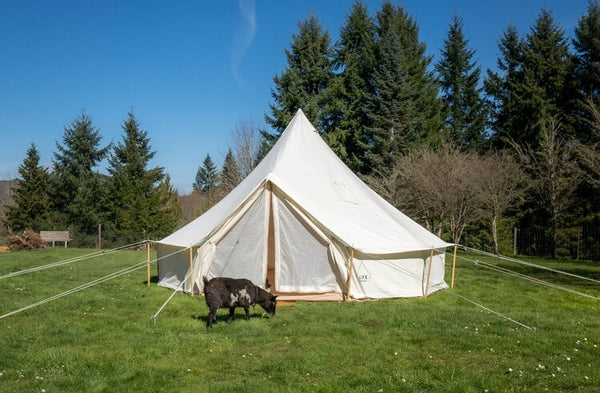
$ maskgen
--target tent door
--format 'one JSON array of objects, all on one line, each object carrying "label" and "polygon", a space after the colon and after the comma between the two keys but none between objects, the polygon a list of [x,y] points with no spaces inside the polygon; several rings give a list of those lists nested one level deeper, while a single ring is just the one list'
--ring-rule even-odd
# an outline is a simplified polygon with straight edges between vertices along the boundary
[{"label": "tent door", "polygon": [[268,268],[272,268],[267,270],[273,274],[274,282],[269,278],[272,292],[283,293],[323,293],[340,292],[337,270],[329,249],[329,240],[300,210],[295,207],[292,202],[277,194],[272,192],[269,229],[269,253],[274,258],[269,258]]}]

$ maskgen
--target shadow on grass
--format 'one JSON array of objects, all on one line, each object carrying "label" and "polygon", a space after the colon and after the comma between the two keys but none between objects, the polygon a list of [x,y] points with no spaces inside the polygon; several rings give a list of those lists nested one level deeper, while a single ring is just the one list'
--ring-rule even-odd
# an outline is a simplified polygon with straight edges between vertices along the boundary
[{"label": "shadow on grass", "polygon": [[[221,324],[228,325],[227,320],[229,316],[229,313],[227,309],[220,309],[224,311],[217,313],[217,322],[214,324]],[[191,318],[199,322],[202,322],[204,326],[207,324],[208,319],[208,315],[196,314],[198,315],[191,315]],[[230,324],[238,323],[242,323],[247,322],[244,318],[244,313],[236,313],[236,314]],[[266,318],[263,313],[257,312],[251,312],[249,320]]]}]

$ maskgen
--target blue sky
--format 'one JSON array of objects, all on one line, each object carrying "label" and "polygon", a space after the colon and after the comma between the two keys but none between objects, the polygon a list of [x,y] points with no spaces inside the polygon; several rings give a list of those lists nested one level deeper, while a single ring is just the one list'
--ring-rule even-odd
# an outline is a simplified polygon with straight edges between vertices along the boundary
[{"label": "blue sky", "polygon": [[[286,67],[285,51],[298,29],[298,23],[314,12],[335,42],[354,0],[320,0],[140,1],[108,0],[0,1],[0,147],[0,179],[14,178],[32,141],[40,152],[42,165],[50,166],[57,142],[61,143],[65,128],[84,111],[91,117],[103,137],[102,146],[122,140],[122,124],[131,109],[147,134],[156,155],[151,165],[163,166],[180,192],[190,192],[198,168],[208,153],[220,167],[237,122],[251,120],[264,127],[264,116],[272,102],[273,77]],[[420,38],[437,61],[453,14],[463,17],[465,34],[482,70],[495,67],[500,36],[509,24],[514,24],[522,35],[528,32],[543,6],[553,11],[554,17],[571,38],[578,20],[587,10],[587,0],[509,0],[497,1],[475,0],[405,0],[399,2],[419,24]],[[381,1],[364,1],[372,14],[380,8]]]}]

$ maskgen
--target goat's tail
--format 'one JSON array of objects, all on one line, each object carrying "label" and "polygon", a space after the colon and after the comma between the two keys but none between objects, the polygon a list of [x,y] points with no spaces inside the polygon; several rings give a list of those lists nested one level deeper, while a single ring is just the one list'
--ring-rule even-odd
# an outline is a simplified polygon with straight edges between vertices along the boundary
[{"label": "goat's tail", "polygon": [[208,280],[206,276],[203,276],[203,283],[205,288],[207,284],[209,280]]}]

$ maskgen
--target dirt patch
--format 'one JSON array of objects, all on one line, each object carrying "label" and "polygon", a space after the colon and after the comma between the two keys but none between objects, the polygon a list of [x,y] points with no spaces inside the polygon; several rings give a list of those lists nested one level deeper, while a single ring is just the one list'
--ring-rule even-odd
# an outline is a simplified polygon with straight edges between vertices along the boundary
[{"label": "dirt patch", "polygon": [[383,326],[383,322],[381,321],[367,321],[369,322],[365,322],[361,323],[361,326],[364,328],[375,328]]},{"label": "dirt patch", "polygon": [[8,252],[9,250],[10,249],[6,246],[0,246],[0,253],[4,252]]},{"label": "dirt patch", "polygon": [[277,307],[285,307],[294,306],[295,303],[294,302],[286,301],[278,301],[277,303]]}]

